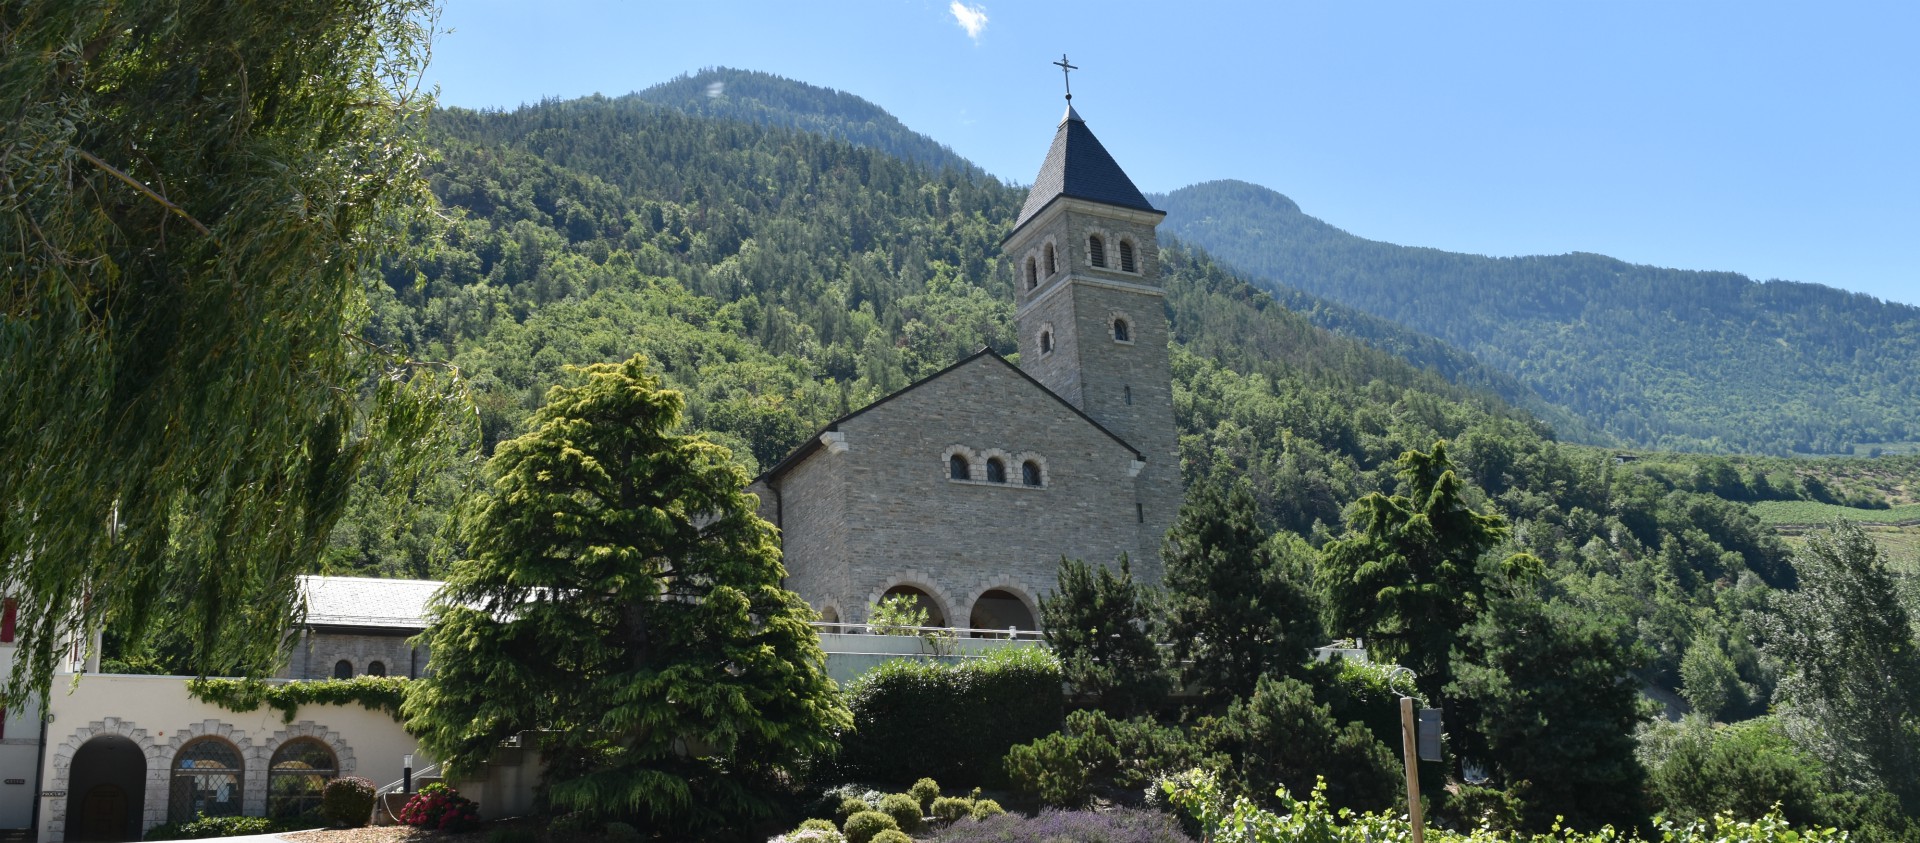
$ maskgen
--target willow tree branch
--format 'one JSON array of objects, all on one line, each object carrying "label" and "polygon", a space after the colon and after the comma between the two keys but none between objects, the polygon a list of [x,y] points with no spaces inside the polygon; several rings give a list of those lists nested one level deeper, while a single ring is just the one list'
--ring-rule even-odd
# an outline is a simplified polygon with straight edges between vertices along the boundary
[{"label": "willow tree branch", "polygon": [[132,177],[84,150],[74,149],[77,155],[127,184],[170,211],[185,219],[205,236],[212,237],[212,232],[204,225],[177,205]]}]

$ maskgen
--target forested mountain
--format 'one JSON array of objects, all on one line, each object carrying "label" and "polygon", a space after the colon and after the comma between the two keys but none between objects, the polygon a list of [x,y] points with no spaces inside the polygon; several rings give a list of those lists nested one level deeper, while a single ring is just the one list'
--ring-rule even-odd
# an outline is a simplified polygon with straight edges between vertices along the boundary
[{"label": "forested mountain", "polygon": [[983,178],[984,172],[945,145],[906,127],[896,117],[869,101],[855,95],[760,72],[713,67],[638,91],[634,97],[692,114],[743,121],[771,127],[802,129],[884,152],[896,157],[938,169],[955,168]]},{"label": "forested mountain", "polygon": [[[1025,191],[952,168],[938,170],[812,133],[684,114],[631,98],[588,98],[492,114],[449,109],[432,123],[441,155],[431,182],[451,222],[444,232],[422,232],[420,254],[390,266],[375,287],[370,340],[458,363],[472,383],[482,432],[470,459],[393,510],[378,505],[380,477],[369,476],[335,539],[331,570],[432,577],[460,547],[443,528],[492,445],[513,434],[567,366],[644,354],[689,400],[689,424],[727,442],[749,466],[766,465],[828,421],[986,345],[1012,354],[1012,279],[997,253]],[[1505,514],[1517,526],[1510,546],[1547,560],[1553,592],[1594,612],[1633,620],[1648,680],[1677,688],[1689,646],[1718,652],[1754,693],[1738,705],[1763,710],[1773,681],[1746,628],[1745,611],[1796,578],[1784,545],[1740,504],[1708,492],[1733,485],[1784,500],[1810,496],[1795,463],[1761,466],[1617,465],[1612,453],[1557,442],[1548,426],[1487,392],[1467,389],[1355,339],[1324,330],[1202,253],[1177,246],[1163,252],[1174,341],[1175,410],[1189,485],[1249,483],[1266,526],[1319,544],[1340,530],[1345,506],[1371,491],[1397,489],[1394,457],[1445,437],[1468,480],[1469,499]],[[1051,127],[1033,127],[1037,156]]]},{"label": "forested mountain", "polygon": [[1920,440],[1920,309],[1818,285],[1777,281],[1757,283],[1739,274],[1685,271],[1635,265],[1594,254],[1493,258],[1367,241],[1305,214],[1291,200],[1271,190],[1242,182],[1220,181],[1186,187],[1160,199],[1169,214],[1165,227],[1278,289],[1294,288],[1329,298],[1431,334],[1518,378],[1549,401],[1567,407],[1606,434],[1646,446],[1703,451],[1849,453],[1868,444]]}]

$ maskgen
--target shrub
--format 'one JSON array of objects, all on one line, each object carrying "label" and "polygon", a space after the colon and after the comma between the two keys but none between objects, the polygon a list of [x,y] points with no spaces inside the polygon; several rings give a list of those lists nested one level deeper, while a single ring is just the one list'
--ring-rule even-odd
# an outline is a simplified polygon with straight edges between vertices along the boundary
[{"label": "shrub", "polygon": [[1276,790],[1285,789],[1290,797],[1303,800],[1322,781],[1335,806],[1377,811],[1394,805],[1398,792],[1398,766],[1392,753],[1362,724],[1350,722],[1338,727],[1327,706],[1315,704],[1310,687],[1298,680],[1261,676],[1251,697],[1234,700],[1227,714],[1204,729],[1207,745],[1231,758],[1222,772],[1230,790],[1270,805]]},{"label": "shrub", "polygon": [[487,843],[539,843],[539,836],[534,830],[522,827],[502,827],[493,829],[487,836]]},{"label": "shrub", "polygon": [[1084,806],[1096,790],[1112,796],[1137,794],[1156,777],[1201,763],[1203,753],[1198,745],[1179,729],[1158,725],[1149,719],[1117,720],[1093,709],[1068,714],[1065,730],[1032,743],[1010,748],[1004,761],[1011,786],[1048,806],[1068,808]]},{"label": "shrub", "polygon": [[934,801],[940,797],[940,789],[936,781],[931,778],[923,777],[916,781],[908,791],[922,806],[923,811],[929,809]]},{"label": "shrub", "polygon": [[877,834],[872,838],[871,843],[914,843],[913,839],[904,832],[897,830],[883,830]]},{"label": "shrub", "polygon": [[1059,662],[1040,648],[1021,647],[1001,650],[985,658],[949,664],[903,659],[886,662],[853,682],[846,691],[856,726],[844,739],[841,761],[857,777],[906,782],[923,773],[962,787],[1003,782],[1002,758],[1009,747],[1037,739],[1058,729],[1065,708]]},{"label": "shrub", "polygon": [[873,837],[883,830],[898,830],[898,824],[890,815],[876,811],[863,811],[848,817],[843,829],[848,843],[871,843]]},{"label": "shrub", "polygon": [[969,814],[970,818],[976,821],[982,820],[992,817],[1007,814],[997,800],[987,799],[974,799]]},{"label": "shrub", "polygon": [[875,810],[877,805],[859,797],[847,796],[842,799],[835,814],[843,820],[857,813]]},{"label": "shrub", "polygon": [[976,800],[960,797],[941,797],[934,800],[930,808],[930,815],[936,820],[943,823],[950,823],[970,816]]},{"label": "shrub", "polygon": [[556,840],[561,841],[571,840],[583,836],[592,831],[595,825],[593,818],[584,812],[575,811],[558,815],[549,821],[547,828],[549,835]]},{"label": "shrub", "polygon": [[323,816],[334,824],[350,828],[357,828],[367,825],[371,819],[377,788],[372,782],[364,778],[353,776],[341,776],[327,781],[323,788],[320,811]]},{"label": "shrub", "polygon": [[191,821],[163,824],[148,831],[144,840],[183,840],[280,833],[311,827],[297,819],[277,819],[236,816],[208,817],[202,815]]},{"label": "shrub", "polygon": [[1062,841],[1066,843],[1192,843],[1192,838],[1181,831],[1173,818],[1163,813],[1133,809],[1118,809],[1106,812],[1080,811],[1062,811],[1049,809],[1032,818],[1014,814],[1001,814],[970,822],[961,822],[947,828],[931,837],[937,843],[1025,843],[1041,841]]},{"label": "shrub", "polygon": [[603,831],[603,836],[606,843],[638,843],[642,839],[642,835],[637,828],[628,823],[615,821],[606,824]]},{"label": "shrub", "polygon": [[830,821],[817,818],[811,818],[804,821],[793,831],[772,839],[769,843],[845,843],[845,838],[837,827]]},{"label": "shrub", "polygon": [[908,793],[888,794],[881,799],[877,810],[892,817],[901,829],[907,831],[918,830],[923,816],[920,803]]},{"label": "shrub", "polygon": [[398,817],[401,824],[424,829],[451,832],[471,831],[479,826],[479,817],[476,803],[459,795],[457,791],[441,783],[432,783],[423,788],[409,799]]}]

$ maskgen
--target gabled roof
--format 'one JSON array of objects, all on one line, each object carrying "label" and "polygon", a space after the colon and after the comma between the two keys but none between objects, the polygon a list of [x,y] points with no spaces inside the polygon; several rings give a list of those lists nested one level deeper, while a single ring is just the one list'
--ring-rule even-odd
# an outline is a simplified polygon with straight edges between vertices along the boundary
[{"label": "gabled roof", "polygon": [[1014,227],[1016,231],[1055,200],[1063,196],[1151,212],[1157,212],[1097,139],[1070,104]]},{"label": "gabled roof", "polygon": [[427,606],[434,593],[444,584],[440,581],[330,576],[301,576],[299,586],[307,608],[306,623],[312,626],[378,628],[387,629],[424,629],[427,625]]},{"label": "gabled roof", "polygon": [[823,446],[821,435],[837,431],[842,424],[958,369],[984,356],[990,357],[1032,385],[1042,393],[1060,404],[1133,454],[1136,460],[1142,456],[1139,450],[1007,360],[988,346],[937,372],[914,382],[862,408],[834,420],[775,465],[754,479],[753,483],[759,483],[781,475]]}]

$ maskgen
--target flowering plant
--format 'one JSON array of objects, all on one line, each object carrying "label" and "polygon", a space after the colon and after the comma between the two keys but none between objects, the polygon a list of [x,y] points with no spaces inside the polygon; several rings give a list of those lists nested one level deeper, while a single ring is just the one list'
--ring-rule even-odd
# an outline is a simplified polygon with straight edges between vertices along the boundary
[{"label": "flowering plant", "polygon": [[469,831],[478,827],[480,819],[476,802],[459,795],[456,790],[441,783],[432,783],[423,788],[409,799],[397,818],[402,824],[423,829],[451,832]]}]

